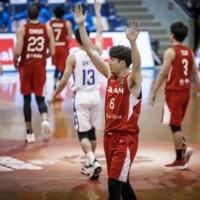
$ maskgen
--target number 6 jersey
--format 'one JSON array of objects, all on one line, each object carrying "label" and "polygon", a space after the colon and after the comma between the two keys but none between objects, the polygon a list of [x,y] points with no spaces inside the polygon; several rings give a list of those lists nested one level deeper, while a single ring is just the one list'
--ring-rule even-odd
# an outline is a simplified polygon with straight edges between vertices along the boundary
[{"label": "number 6 jersey", "polygon": [[49,44],[49,39],[47,31],[47,28],[45,24],[40,23],[34,24],[28,23],[24,25],[25,34],[24,35],[24,43],[22,52],[21,56],[21,60],[19,64],[20,67],[24,67],[45,68],[46,66],[47,48],[48,50]]},{"label": "number 6 jersey", "polygon": [[165,89],[167,90],[176,91],[185,91],[189,89],[190,89],[191,85],[190,83],[192,67],[193,65],[193,59],[192,50],[188,47],[184,45],[175,45],[171,47],[174,50],[175,54],[175,58],[173,62],[170,70],[167,76],[166,77],[166,85]]},{"label": "number 6 jersey", "polygon": [[76,51],[74,54],[76,58],[76,65],[74,69],[73,74],[74,83],[71,89],[73,92],[78,91],[93,91],[99,89],[100,87],[98,80],[99,73],[95,66],[94,66],[92,62],[85,51],[81,50]]}]

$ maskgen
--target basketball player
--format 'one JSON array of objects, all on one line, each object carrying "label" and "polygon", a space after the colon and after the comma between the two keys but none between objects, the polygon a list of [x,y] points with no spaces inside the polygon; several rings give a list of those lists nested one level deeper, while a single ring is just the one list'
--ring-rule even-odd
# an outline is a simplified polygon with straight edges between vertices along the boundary
[{"label": "basketball player", "polygon": [[170,35],[170,41],[172,42],[172,46],[166,50],[164,54],[163,65],[155,83],[150,100],[153,106],[156,97],[156,93],[166,79],[165,94],[165,100],[163,110],[162,123],[170,126],[173,134],[173,139],[176,152],[176,158],[174,162],[170,164],[165,165],[165,169],[177,169],[181,170],[187,168],[187,164],[193,152],[192,148],[186,146],[185,140],[182,133],[181,126],[184,116],[186,112],[190,96],[191,80],[191,74],[193,75],[194,79],[197,89],[197,96],[200,101],[200,84],[199,80],[196,66],[193,53],[190,48],[183,44],[184,39],[188,36],[188,28],[181,22],[175,22],[170,27],[171,34]]},{"label": "basketball player", "polygon": [[[108,85],[106,90],[105,121],[104,147],[107,165],[108,177],[108,182],[109,200],[120,200],[122,195],[123,200],[133,200],[137,199],[129,181],[129,171],[137,151],[139,130],[138,123],[138,118],[140,114],[141,100],[141,85],[142,81],[141,66],[141,61],[140,54],[138,50],[136,42],[140,30],[139,23],[131,21],[130,30],[125,27],[126,36],[130,43],[131,48],[120,45],[112,47],[109,52],[110,59],[107,65],[103,60],[93,46],[87,34],[84,24],[86,17],[87,16],[82,14],[82,7],[76,4],[75,9],[74,18],[79,28],[82,41],[88,55],[95,66],[108,80]],[[132,72],[128,69],[132,62]]]},{"label": "basketball player", "polygon": [[0,75],[3,75],[3,70],[1,60],[0,63]]},{"label": "basketball player", "polygon": [[[56,97],[65,87],[72,73],[74,78],[74,85],[72,86],[73,96],[74,115],[75,127],[78,133],[79,140],[82,148],[84,152],[87,156],[87,160],[85,166],[81,169],[81,173],[88,175],[90,175],[90,179],[95,179],[99,178],[99,174],[101,171],[101,166],[95,158],[94,154],[96,146],[96,141],[95,128],[98,124],[100,111],[100,95],[98,79],[98,75],[99,73],[94,66],[87,54],[83,46],[79,30],[78,28],[74,33],[77,42],[80,48],[80,50],[71,55],[68,56],[66,63],[66,68],[63,76],[56,90],[51,99],[48,100],[49,105],[54,101]],[[99,55],[101,54],[103,45],[102,31],[101,14],[100,12],[101,8],[101,4],[95,1],[94,6],[97,22],[97,26],[96,39],[94,48],[97,50]],[[89,36],[89,31],[87,33]]]},{"label": "basketball player", "polygon": [[[46,58],[53,56],[54,52],[55,52],[53,31],[50,26],[41,23],[37,20],[39,12],[37,6],[32,5],[28,7],[28,12],[29,22],[24,25],[19,27],[16,33],[17,40],[14,55],[14,64],[15,68],[19,70],[20,78],[20,89],[24,99],[24,104],[23,109],[24,115],[27,131],[26,140],[28,143],[35,142],[35,138],[32,127],[31,122],[31,93],[34,93],[38,107],[42,117],[42,122],[41,126],[43,137],[43,142],[48,142],[50,138],[50,128],[47,116],[47,107],[45,103],[44,97],[45,93],[46,71],[45,69],[46,65]],[[21,55],[21,59],[19,63],[18,60]],[[50,51],[47,55],[47,48]]]},{"label": "basketball player", "polygon": [[[60,6],[59,6],[54,9],[54,11],[55,19],[54,19],[47,23],[47,24],[51,25],[51,26],[53,30],[55,41],[55,53],[53,57],[52,58],[52,64],[56,67],[54,75],[54,92],[56,88],[58,80],[59,80],[62,78],[65,68],[65,62],[69,54],[69,49],[68,47],[70,39],[71,41],[72,35],[72,27],[71,22],[62,19],[62,18],[65,12],[63,8]],[[60,94],[58,95],[57,95],[56,99],[61,100],[62,100],[62,98]]]}]

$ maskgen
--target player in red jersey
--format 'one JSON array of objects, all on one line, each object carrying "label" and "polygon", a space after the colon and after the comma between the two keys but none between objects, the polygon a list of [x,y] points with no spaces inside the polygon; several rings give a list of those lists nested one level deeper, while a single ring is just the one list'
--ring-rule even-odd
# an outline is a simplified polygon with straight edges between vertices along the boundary
[{"label": "player in red jersey", "polygon": [[3,70],[1,60],[0,63],[0,75],[3,75]]},{"label": "player in red jersey", "polygon": [[181,126],[184,116],[186,112],[190,96],[191,78],[191,74],[193,75],[194,79],[197,89],[197,96],[200,101],[200,84],[198,76],[197,69],[193,54],[190,48],[183,44],[184,39],[187,37],[188,32],[188,28],[181,22],[175,22],[170,27],[171,34],[170,39],[173,45],[164,53],[163,65],[157,79],[153,89],[150,101],[151,101],[152,106],[154,102],[156,97],[156,93],[166,79],[165,94],[165,99],[164,106],[163,110],[162,123],[170,126],[173,134],[173,139],[176,152],[176,160],[172,163],[164,166],[167,169],[187,169],[187,164],[193,152],[192,148],[186,146],[185,140],[182,133]]},{"label": "player in red jersey", "polygon": [[[39,10],[35,5],[31,5],[28,9],[29,22],[23,26],[19,27],[16,33],[17,40],[14,55],[14,60],[13,60],[15,68],[19,70],[20,78],[20,87],[21,93],[24,98],[24,104],[23,108],[25,121],[27,130],[26,140],[28,143],[35,142],[35,137],[32,129],[31,122],[31,93],[35,94],[39,110],[42,116],[42,122],[41,126],[43,137],[43,142],[48,142],[50,138],[50,129],[48,120],[47,115],[47,107],[45,103],[44,97],[45,93],[46,71],[46,58],[53,56],[54,52],[55,52],[53,31],[49,25],[42,24],[38,20]],[[20,63],[17,61],[21,55]],[[46,52],[49,50],[49,53]]]},{"label": "player in red jersey", "polygon": [[[53,57],[52,58],[52,64],[56,66],[54,77],[54,92],[56,89],[58,80],[61,80],[62,77],[65,69],[65,63],[67,58],[69,54],[69,48],[68,46],[70,41],[72,37],[72,26],[70,21],[63,20],[62,18],[65,12],[63,8],[60,6],[59,6],[54,9],[54,11],[55,19],[54,19],[47,23],[47,24],[51,25],[51,26],[53,30],[55,41],[55,53]],[[62,98],[60,94],[56,96],[56,99],[61,100],[62,100]]]},{"label": "player in red jersey", "polygon": [[[108,180],[109,200],[120,200],[122,195],[123,200],[133,200],[137,199],[129,181],[129,171],[137,151],[138,145],[138,133],[139,135],[138,119],[140,114],[141,100],[141,85],[142,81],[141,66],[141,61],[140,54],[137,47],[136,41],[140,30],[139,23],[132,21],[130,25],[130,31],[125,27],[126,36],[130,43],[131,48],[120,45],[112,47],[109,52],[110,59],[108,63],[105,63],[93,46],[87,34],[84,24],[86,18],[86,14],[82,15],[82,7],[79,5],[75,5],[75,13],[73,13],[75,21],[79,27],[82,42],[88,55],[95,66],[108,80],[108,84],[106,92],[105,119],[104,149],[106,158],[108,175]],[[132,62],[132,72],[128,69]]]}]

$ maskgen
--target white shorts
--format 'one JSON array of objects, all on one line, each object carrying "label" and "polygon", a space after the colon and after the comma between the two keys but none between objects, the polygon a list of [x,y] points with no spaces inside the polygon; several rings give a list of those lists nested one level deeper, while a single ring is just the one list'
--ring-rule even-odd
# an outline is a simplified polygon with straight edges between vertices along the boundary
[{"label": "white shorts", "polygon": [[94,90],[96,91],[80,91],[74,92],[72,100],[73,104],[74,121],[75,127],[78,132],[84,132],[89,130],[93,127],[96,128],[99,122],[100,112],[101,107],[100,94],[99,90]]}]

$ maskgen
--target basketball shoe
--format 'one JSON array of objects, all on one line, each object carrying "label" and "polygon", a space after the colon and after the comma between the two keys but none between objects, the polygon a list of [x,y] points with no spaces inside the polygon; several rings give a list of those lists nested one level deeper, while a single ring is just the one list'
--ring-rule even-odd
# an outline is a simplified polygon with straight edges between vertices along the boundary
[{"label": "basketball shoe", "polygon": [[91,166],[90,173],[90,178],[91,180],[95,180],[99,178],[99,174],[100,174],[102,168],[101,167],[101,166],[97,160],[95,158],[93,165]]},{"label": "basketball shoe", "polygon": [[34,133],[30,133],[32,134],[26,134],[26,142],[29,143],[34,143],[35,141],[35,137]]},{"label": "basketball shoe", "polygon": [[89,176],[90,175],[91,165],[89,166],[84,165],[81,169],[81,171],[80,169],[81,174],[88,175]]},{"label": "basketball shoe", "polygon": [[170,170],[182,170],[187,169],[188,166],[187,165],[185,162],[184,158],[179,159],[181,160],[175,160],[173,163],[165,165],[165,169]]},{"label": "basketball shoe", "polygon": [[187,145],[185,144],[183,144],[183,149],[182,153],[183,151],[182,155],[184,159],[185,163],[188,163],[193,152],[193,149],[191,147],[187,147]]},{"label": "basketball shoe", "polygon": [[41,129],[43,140],[44,144],[45,143],[49,142],[50,138],[50,125],[48,121],[46,120],[44,120],[43,122],[42,120]]}]

